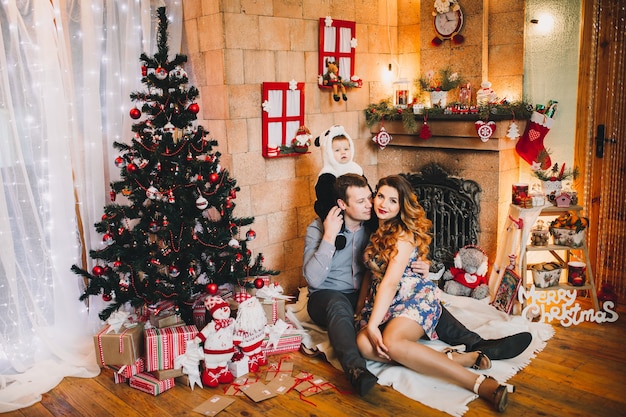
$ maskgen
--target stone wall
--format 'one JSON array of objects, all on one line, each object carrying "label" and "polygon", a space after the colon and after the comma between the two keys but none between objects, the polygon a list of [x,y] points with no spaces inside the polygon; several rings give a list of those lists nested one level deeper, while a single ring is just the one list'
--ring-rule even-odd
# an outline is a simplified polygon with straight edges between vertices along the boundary
[{"label": "stone wall", "polygon": [[[392,96],[392,85],[384,74],[391,62],[396,78],[401,68],[406,78],[415,79],[423,68],[450,62],[479,82],[482,52],[476,55],[481,48],[482,0],[460,0],[466,16],[465,43],[454,48],[448,43],[436,48],[428,44],[432,35],[432,1],[396,0],[199,0],[184,2],[184,27],[183,52],[190,58],[187,67],[191,83],[199,88],[201,103],[199,121],[219,143],[222,165],[229,170],[241,188],[235,200],[237,216],[253,216],[255,221],[251,228],[258,234],[249,246],[255,253],[262,252],[267,266],[282,271],[276,279],[288,292],[294,294],[305,282],[301,275],[305,229],[313,218],[314,185],[322,165],[319,149],[312,146],[310,154],[294,157],[266,159],[261,156],[261,83],[266,82],[287,82],[292,79],[305,83],[306,124],[315,137],[334,124],[343,124],[355,142],[355,161],[362,166],[369,181],[374,185],[378,178],[395,171],[388,161],[404,157],[402,150],[387,148],[381,152],[373,143],[363,113],[368,104]],[[330,93],[317,88],[318,21],[325,16],[356,22],[356,72],[364,81],[363,87],[349,90],[347,102],[334,103]],[[516,56],[522,57],[523,3],[514,0],[492,1],[489,16],[489,70],[494,76],[494,86],[521,83],[522,66]],[[454,154],[444,150],[432,150],[419,156],[420,160],[430,158],[454,159]],[[471,167],[458,165],[461,171],[471,171]]]}]

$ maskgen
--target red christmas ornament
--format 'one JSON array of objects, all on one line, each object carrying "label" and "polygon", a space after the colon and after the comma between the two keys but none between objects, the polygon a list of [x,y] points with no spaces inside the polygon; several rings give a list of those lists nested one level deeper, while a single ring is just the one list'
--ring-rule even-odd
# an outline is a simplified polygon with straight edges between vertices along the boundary
[{"label": "red christmas ornament", "polygon": [[131,109],[129,113],[131,118],[134,119],[138,119],[140,118],[142,113],[141,112],[138,108],[135,107]]},{"label": "red christmas ornament", "polygon": [[213,184],[217,183],[219,180],[219,175],[216,173],[211,173],[208,178],[210,183]]},{"label": "red christmas ornament", "polygon": [[128,172],[133,172],[137,171],[138,167],[136,164],[132,163],[130,163],[126,168]]},{"label": "red christmas ornament", "polygon": [[193,103],[189,105],[188,108],[189,111],[194,114],[198,114],[199,110],[199,106],[197,103]]},{"label": "red christmas ornament", "polygon": [[115,191],[111,190],[110,193],[110,199],[112,202],[116,200],[116,195]]},{"label": "red christmas ornament", "polygon": [[115,260],[117,261],[114,261],[113,266],[115,268],[119,268],[122,264],[123,263],[119,260]]},{"label": "red christmas ornament", "polygon": [[105,293],[102,295],[102,299],[106,302],[108,302],[112,300],[112,295],[109,293]]},{"label": "red christmas ornament", "polygon": [[264,280],[261,278],[256,278],[254,281],[254,285],[256,289],[260,289],[263,288],[264,284]]},{"label": "red christmas ornament", "polygon": [[237,253],[235,256],[235,258],[236,262],[240,262],[243,258],[243,254],[242,256],[241,253]]},{"label": "red christmas ornament", "polygon": [[246,233],[246,237],[248,241],[254,240],[256,237],[256,232],[254,230],[250,230]]},{"label": "red christmas ornament", "polygon": [[125,161],[123,157],[119,156],[115,158],[114,162],[116,166],[116,167],[120,168],[124,166],[125,166]]},{"label": "red christmas ornament", "polygon": [[229,193],[229,196],[233,199],[237,198],[236,197],[236,191],[235,189],[231,189]]},{"label": "red christmas ornament", "polygon": [[420,138],[425,140],[431,137],[432,137],[432,132],[431,134],[430,128],[426,121],[424,121],[422,128],[419,135]]},{"label": "red christmas ornament", "polygon": [[97,276],[101,276],[104,272],[104,268],[103,267],[99,265],[95,265],[92,270],[93,274]]},{"label": "red christmas ornament", "polygon": [[143,66],[142,64],[141,71],[142,76],[146,76],[147,74],[147,68],[144,64]]},{"label": "red christmas ornament", "polygon": [[109,233],[105,233],[103,236],[103,239],[102,239],[105,244],[109,245],[113,244],[114,240],[113,235]]},{"label": "red christmas ornament", "polygon": [[208,294],[213,295],[217,294],[218,292],[218,285],[215,283],[210,283],[206,285],[206,290]]}]

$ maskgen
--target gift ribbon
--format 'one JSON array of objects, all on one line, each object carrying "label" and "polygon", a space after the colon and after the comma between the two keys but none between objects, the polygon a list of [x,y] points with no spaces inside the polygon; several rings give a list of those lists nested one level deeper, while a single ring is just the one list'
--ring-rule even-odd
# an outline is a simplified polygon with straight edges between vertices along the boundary
[{"label": "gift ribbon", "polygon": [[265,286],[257,290],[256,295],[257,298],[272,299],[277,299],[288,300],[294,297],[282,294],[283,290],[281,286],[274,284],[270,284],[269,286]]}]

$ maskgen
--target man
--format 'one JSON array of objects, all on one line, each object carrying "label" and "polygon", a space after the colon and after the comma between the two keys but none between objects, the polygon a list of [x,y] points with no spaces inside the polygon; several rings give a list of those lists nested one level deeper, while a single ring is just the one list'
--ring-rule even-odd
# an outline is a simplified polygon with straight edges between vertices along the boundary
[{"label": "man", "polygon": [[[366,270],[362,260],[364,250],[368,243],[370,234],[373,230],[371,192],[365,177],[354,174],[346,174],[337,178],[335,185],[337,205],[330,210],[324,222],[317,218],[308,226],[305,241],[303,273],[309,287],[308,312],[313,322],[327,329],[330,341],[347,377],[362,397],[377,383],[377,377],[367,370],[365,359],[361,356],[356,344],[356,331],[354,325],[354,314],[362,307],[366,291],[360,291]],[[512,358],[524,351],[530,343],[532,336],[527,332],[493,340],[484,340],[478,334],[469,331],[444,308],[436,329],[439,339],[451,345],[465,345],[467,351],[482,351],[492,360]],[[428,274],[428,263],[413,265],[414,270]]]}]

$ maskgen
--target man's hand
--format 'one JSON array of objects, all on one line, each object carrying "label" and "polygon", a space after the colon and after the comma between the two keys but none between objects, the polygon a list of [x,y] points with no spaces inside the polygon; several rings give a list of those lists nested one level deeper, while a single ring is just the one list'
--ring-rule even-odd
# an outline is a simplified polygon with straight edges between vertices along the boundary
[{"label": "man's hand", "polygon": [[334,245],[337,236],[341,230],[343,226],[343,217],[342,210],[337,206],[332,207],[323,223],[324,227],[324,232],[323,239]]},{"label": "man's hand", "polygon": [[421,259],[419,259],[411,263],[411,268],[413,272],[421,274],[424,278],[428,276],[430,269],[430,263]]}]

